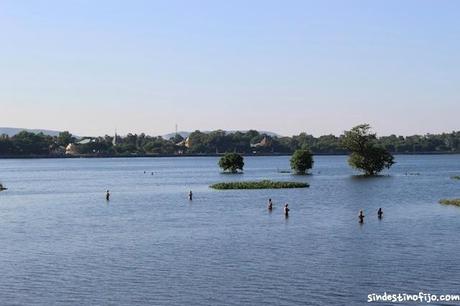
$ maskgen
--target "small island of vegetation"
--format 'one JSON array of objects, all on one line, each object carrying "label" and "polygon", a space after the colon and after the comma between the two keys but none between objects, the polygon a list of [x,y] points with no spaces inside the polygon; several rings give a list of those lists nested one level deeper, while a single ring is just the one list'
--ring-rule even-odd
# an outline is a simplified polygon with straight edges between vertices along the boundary
[{"label": "small island of vegetation", "polygon": [[459,206],[460,208],[460,198],[456,198],[458,199],[443,199],[438,202],[441,204],[446,205],[450,205]]},{"label": "small island of vegetation", "polygon": [[224,182],[211,185],[210,188],[221,190],[240,189],[273,189],[296,188],[304,188],[309,187],[309,183],[297,182],[275,181],[265,180],[260,181],[256,181],[234,182]]}]

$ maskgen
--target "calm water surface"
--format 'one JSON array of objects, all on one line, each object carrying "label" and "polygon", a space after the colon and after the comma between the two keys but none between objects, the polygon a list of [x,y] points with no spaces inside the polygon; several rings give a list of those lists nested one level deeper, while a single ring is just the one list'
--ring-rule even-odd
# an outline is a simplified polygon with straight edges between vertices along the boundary
[{"label": "calm water surface", "polygon": [[[460,155],[446,156],[396,156],[397,164],[385,176],[369,179],[356,177],[343,156],[316,156],[313,176],[299,177],[277,172],[289,168],[289,157],[247,157],[244,175],[219,175],[216,158],[59,159],[27,160],[0,160],[0,181],[10,189],[0,194],[0,304],[5,305],[365,305],[369,293],[393,292],[447,294],[460,294],[460,208],[438,205],[437,201],[442,198],[460,197],[460,182],[449,178],[460,173]],[[309,181],[311,188],[290,190],[216,191],[207,186],[218,181],[265,179]],[[365,225],[357,224],[357,213],[363,208],[366,215]],[[285,220],[282,211],[282,204],[289,202],[291,216]],[[274,211],[268,214],[265,203],[270,196],[274,201]],[[385,212],[383,220],[377,220],[376,211],[381,206]],[[108,204],[105,200],[105,189],[110,189],[112,197]],[[193,202],[188,201],[187,194],[190,189],[195,193]]]}]

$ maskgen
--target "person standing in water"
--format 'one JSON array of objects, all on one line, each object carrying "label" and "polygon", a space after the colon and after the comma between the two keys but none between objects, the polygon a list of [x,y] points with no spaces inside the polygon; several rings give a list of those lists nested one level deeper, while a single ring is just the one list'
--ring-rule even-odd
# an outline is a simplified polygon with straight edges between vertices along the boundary
[{"label": "person standing in water", "polygon": [[190,189],[189,196],[189,200],[192,201],[193,199],[193,194],[191,190]]},{"label": "person standing in water", "polygon": [[109,190],[107,190],[106,195],[106,200],[109,201],[110,199],[110,194]]},{"label": "person standing in water", "polygon": [[268,200],[268,210],[271,211],[272,211],[273,208],[273,204],[271,198]]},{"label": "person standing in water", "polygon": [[363,211],[364,210],[360,210],[358,217],[359,219],[359,223],[364,223],[364,216],[365,218]]},{"label": "person standing in water", "polygon": [[289,210],[287,202],[284,207],[284,213],[285,217],[288,217],[289,215],[290,208]]},{"label": "person standing in water", "polygon": [[378,214],[378,218],[381,219],[382,219],[383,215],[383,211],[382,208],[379,208],[377,214]]}]

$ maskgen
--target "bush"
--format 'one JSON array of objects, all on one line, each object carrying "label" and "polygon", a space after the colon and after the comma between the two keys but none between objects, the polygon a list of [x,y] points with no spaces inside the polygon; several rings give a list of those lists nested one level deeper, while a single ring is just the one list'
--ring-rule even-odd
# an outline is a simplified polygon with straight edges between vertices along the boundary
[{"label": "bush", "polygon": [[226,153],[219,161],[218,165],[221,168],[225,171],[229,171],[232,173],[237,173],[238,170],[243,170],[244,165],[244,161],[242,156],[236,153]]},{"label": "bush", "polygon": [[209,187],[216,189],[222,190],[235,189],[271,189],[294,188],[304,188],[309,187],[309,183],[295,182],[289,182],[277,181],[264,180],[260,181],[256,181],[236,182],[227,182],[214,184]]},{"label": "bush", "polygon": [[308,150],[296,150],[292,156],[290,160],[291,168],[298,174],[306,174],[307,171],[312,168],[314,162],[313,160],[312,153]]},{"label": "bush", "polygon": [[439,203],[445,205],[449,205],[460,206],[460,199],[443,199],[439,201]]}]

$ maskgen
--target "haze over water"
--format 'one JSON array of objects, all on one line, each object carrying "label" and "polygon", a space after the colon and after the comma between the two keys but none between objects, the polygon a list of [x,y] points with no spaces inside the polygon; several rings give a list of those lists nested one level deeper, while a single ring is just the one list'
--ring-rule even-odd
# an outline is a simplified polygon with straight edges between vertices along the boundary
[{"label": "haze over water", "polygon": [[[300,177],[277,172],[288,168],[288,157],[246,157],[244,175],[220,175],[216,158],[56,159],[0,160],[0,179],[10,189],[0,193],[0,300],[2,304],[29,305],[285,305],[365,305],[368,294],[388,292],[459,294],[460,271],[456,259],[460,251],[460,208],[438,205],[438,199],[460,196],[460,183],[449,178],[460,173],[460,155],[438,155],[434,156],[396,156],[397,163],[386,176],[368,179],[355,177],[344,156],[317,156],[312,176]],[[216,191],[207,187],[217,181],[265,179],[309,181],[311,187],[305,189]],[[287,201],[291,209],[290,218],[284,219],[281,207]],[[358,225],[357,214],[363,208],[367,217],[363,225]],[[274,209],[271,214],[265,209],[268,197],[274,199]],[[381,206],[385,217],[379,221],[375,212]],[[105,200],[105,189],[110,189],[112,197],[108,204]],[[187,194],[190,189],[194,192],[193,202],[188,201]]]}]

